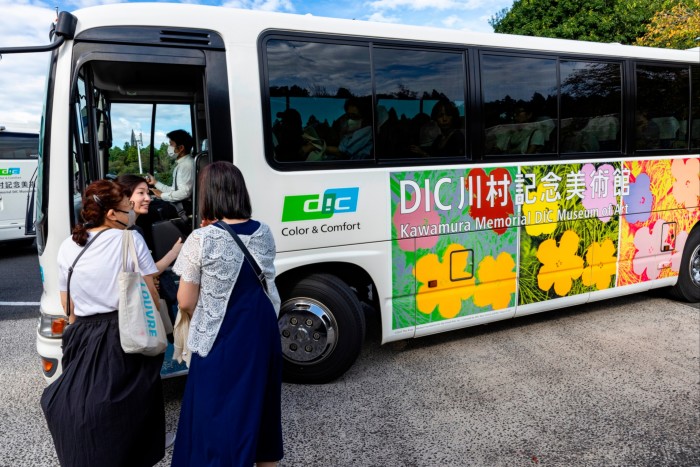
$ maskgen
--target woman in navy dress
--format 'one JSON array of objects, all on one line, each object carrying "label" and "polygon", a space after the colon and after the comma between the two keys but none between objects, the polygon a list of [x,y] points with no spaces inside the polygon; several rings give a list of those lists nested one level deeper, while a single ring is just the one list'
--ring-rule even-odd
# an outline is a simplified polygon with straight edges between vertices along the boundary
[{"label": "woman in navy dress", "polygon": [[[181,276],[178,297],[180,311],[192,315],[187,343],[192,356],[180,417],[172,462],[172,466],[262,466],[273,465],[283,457],[281,422],[281,344],[277,323],[280,301],[274,281],[275,244],[269,226],[251,219],[250,201],[242,174],[232,163],[216,162],[203,169],[200,184],[199,211],[207,226],[196,230],[186,240],[174,269]],[[266,292],[227,228],[223,221],[234,230],[250,252],[265,276]]]}]

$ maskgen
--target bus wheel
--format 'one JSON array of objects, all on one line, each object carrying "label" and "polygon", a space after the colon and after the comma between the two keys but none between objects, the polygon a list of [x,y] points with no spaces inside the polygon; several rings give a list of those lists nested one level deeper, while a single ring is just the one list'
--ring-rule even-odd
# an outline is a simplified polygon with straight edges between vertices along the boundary
[{"label": "bus wheel", "polygon": [[365,334],[365,319],[361,304],[357,297],[347,284],[335,276],[328,274],[315,274],[301,280],[293,286],[282,304],[278,321],[284,358],[283,377],[285,381],[296,383],[327,383],[339,377],[349,369],[359,355]]},{"label": "bus wheel", "polygon": [[700,228],[696,228],[691,231],[685,244],[680,268],[678,281],[676,285],[672,287],[671,294],[675,297],[690,302],[700,302]]}]

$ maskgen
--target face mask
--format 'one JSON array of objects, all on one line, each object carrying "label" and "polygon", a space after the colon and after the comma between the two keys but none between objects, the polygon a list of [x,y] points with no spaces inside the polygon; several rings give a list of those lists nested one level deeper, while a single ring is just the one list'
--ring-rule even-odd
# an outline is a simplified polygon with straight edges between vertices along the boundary
[{"label": "face mask", "polygon": [[176,156],[175,149],[174,147],[169,145],[167,149],[167,153],[171,158]]},{"label": "face mask", "polygon": [[356,131],[356,130],[360,128],[362,121],[361,119],[347,119],[346,122],[346,129],[350,132]]},{"label": "face mask", "polygon": [[128,217],[127,223],[126,224],[118,220],[115,221],[126,228],[127,229],[131,227],[135,224],[136,218],[137,217],[135,212],[132,208],[128,211],[118,211],[127,213]]}]

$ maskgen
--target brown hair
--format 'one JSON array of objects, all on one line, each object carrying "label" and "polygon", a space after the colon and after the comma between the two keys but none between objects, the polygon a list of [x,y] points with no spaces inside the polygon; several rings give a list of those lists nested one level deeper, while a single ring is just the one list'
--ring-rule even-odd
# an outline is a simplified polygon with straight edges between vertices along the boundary
[{"label": "brown hair", "polygon": [[116,182],[123,186],[125,191],[126,196],[130,198],[138,186],[143,183],[147,183],[144,177],[138,175],[130,174],[124,174],[117,177]]},{"label": "brown hair", "polygon": [[206,166],[201,173],[199,183],[199,211],[202,219],[210,220],[226,218],[233,219],[248,219],[253,215],[249,196],[243,176],[239,169],[230,162],[218,161]]},{"label": "brown hair", "polygon": [[83,247],[87,243],[88,235],[87,229],[102,226],[105,221],[105,215],[111,209],[116,209],[126,195],[124,187],[118,183],[106,180],[99,180],[92,183],[86,188],[82,203],[82,208],[80,213],[83,223],[75,226],[72,233],[72,238],[74,242]]}]

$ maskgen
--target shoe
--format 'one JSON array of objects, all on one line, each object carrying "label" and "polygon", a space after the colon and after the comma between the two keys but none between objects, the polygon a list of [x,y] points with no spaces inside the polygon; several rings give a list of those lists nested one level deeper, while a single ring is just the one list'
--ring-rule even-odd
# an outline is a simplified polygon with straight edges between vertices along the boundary
[{"label": "shoe", "polygon": [[174,444],[176,437],[176,433],[170,432],[166,432],[165,437],[165,449],[167,449],[171,448]]}]

